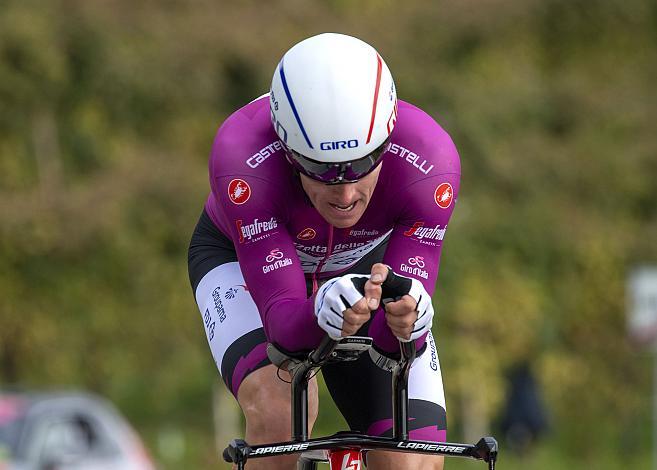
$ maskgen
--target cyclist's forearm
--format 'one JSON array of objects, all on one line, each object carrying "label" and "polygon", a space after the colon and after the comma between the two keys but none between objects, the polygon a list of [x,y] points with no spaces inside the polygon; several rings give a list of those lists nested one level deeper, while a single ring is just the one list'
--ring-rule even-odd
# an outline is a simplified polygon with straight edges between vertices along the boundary
[{"label": "cyclist's forearm", "polygon": [[320,342],[326,333],[319,327],[313,310],[314,296],[306,300],[291,299],[278,300],[267,307],[262,317],[266,335],[269,341],[290,352],[314,349]]}]

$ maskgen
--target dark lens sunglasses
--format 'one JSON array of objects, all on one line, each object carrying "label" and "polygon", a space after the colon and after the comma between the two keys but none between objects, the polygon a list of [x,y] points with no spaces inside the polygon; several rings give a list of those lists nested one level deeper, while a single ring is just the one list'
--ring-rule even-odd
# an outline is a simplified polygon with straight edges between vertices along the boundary
[{"label": "dark lens sunglasses", "polygon": [[284,146],[288,160],[298,171],[315,180],[327,184],[343,184],[356,182],[374,170],[378,166],[381,161],[389,142],[388,138],[382,144],[366,156],[355,160],[344,162],[327,163],[321,162],[308,158],[288,147]]}]

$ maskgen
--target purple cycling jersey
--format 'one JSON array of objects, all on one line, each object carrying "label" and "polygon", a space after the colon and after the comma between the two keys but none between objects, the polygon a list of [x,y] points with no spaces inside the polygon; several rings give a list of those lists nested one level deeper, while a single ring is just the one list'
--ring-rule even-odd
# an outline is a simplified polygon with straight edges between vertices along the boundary
[{"label": "purple cycling jersey", "polygon": [[[383,261],[396,272],[419,280],[431,296],[434,292],[443,239],[458,193],[460,174],[459,156],[450,136],[426,113],[406,102],[399,100],[397,123],[390,136],[390,142],[384,155],[379,179],[367,209],[356,225],[349,228],[334,228],[316,211],[303,191],[298,176],[286,160],[282,144],[274,131],[270,120],[269,99],[265,96],[254,101],[232,114],[219,129],[215,138],[209,165],[211,190],[205,208],[215,225],[233,241],[244,278],[261,316],[267,339],[290,351],[311,349],[317,345],[325,333],[318,325],[314,313],[314,295],[307,299],[306,278],[316,281],[338,276],[389,237]],[[382,309],[377,309],[368,332],[380,349],[392,352],[398,350],[398,342],[388,327]],[[418,347],[424,344],[424,337],[419,340]]]}]

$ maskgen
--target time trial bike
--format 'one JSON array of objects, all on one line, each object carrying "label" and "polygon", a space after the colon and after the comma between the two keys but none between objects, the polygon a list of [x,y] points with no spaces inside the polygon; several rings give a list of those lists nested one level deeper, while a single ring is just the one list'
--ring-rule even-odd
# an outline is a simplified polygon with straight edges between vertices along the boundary
[{"label": "time trial bike", "polygon": [[297,470],[316,470],[318,462],[328,462],[331,470],[362,470],[363,451],[378,450],[405,452],[468,458],[486,462],[489,470],[494,470],[498,452],[497,441],[492,437],[483,437],[474,445],[455,443],[426,441],[409,439],[408,420],[408,378],[411,366],[416,354],[415,342],[400,342],[400,358],[397,362],[382,357],[376,364],[392,371],[392,404],[393,430],[391,438],[367,435],[359,432],[339,432],[329,436],[310,439],[308,433],[308,382],[322,365],[333,362],[355,360],[372,346],[372,339],[368,337],[350,336],[337,341],[327,336],[317,348],[304,357],[296,358],[284,353],[271,344],[268,345],[268,355],[273,364],[288,370],[291,375],[291,399],[292,441],[255,445],[250,445],[242,439],[234,439],[223,452],[224,461],[235,463],[238,470],[243,470],[249,459],[300,453]]}]

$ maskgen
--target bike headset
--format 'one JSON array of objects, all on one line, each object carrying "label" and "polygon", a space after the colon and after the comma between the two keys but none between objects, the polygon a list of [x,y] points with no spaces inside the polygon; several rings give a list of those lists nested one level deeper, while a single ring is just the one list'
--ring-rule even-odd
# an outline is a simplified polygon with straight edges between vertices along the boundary
[{"label": "bike headset", "polygon": [[397,101],[395,85],[387,65],[373,47],[357,38],[337,33],[324,33],[301,41],[284,54],[274,73],[270,93],[270,105],[272,124],[283,145],[287,159],[297,171],[317,181],[327,184],[353,183],[375,170],[379,165],[388,146],[390,134],[394,127],[397,115]]}]

